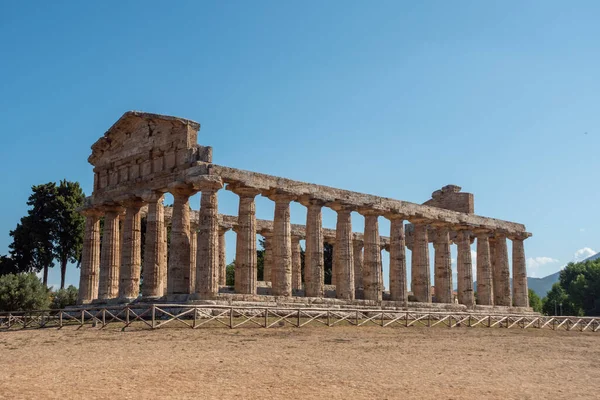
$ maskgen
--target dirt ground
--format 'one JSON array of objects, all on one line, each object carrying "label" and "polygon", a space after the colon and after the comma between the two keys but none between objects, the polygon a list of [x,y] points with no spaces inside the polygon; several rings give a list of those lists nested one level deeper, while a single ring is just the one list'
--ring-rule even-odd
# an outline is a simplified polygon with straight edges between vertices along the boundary
[{"label": "dirt ground", "polygon": [[597,399],[600,394],[600,334],[530,330],[480,329],[341,327],[316,327],[263,329],[185,329],[171,328],[122,332],[118,329],[86,327],[78,331],[74,328],[0,332],[0,399],[71,399],[94,398],[149,399],[154,398],[247,399],[278,398],[301,399],[458,399],[482,398],[491,399],[538,399],[542,398]]}]

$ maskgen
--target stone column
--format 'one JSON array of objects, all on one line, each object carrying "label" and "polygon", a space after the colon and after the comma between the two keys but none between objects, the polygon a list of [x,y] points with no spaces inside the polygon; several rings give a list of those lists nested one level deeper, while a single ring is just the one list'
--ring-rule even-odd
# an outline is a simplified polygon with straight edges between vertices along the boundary
[{"label": "stone column", "polygon": [[[204,299],[210,299],[217,296],[219,289],[219,227],[218,204],[217,191],[223,187],[223,184],[220,177],[208,175],[200,178],[194,181],[194,187],[201,191],[201,201],[199,213],[198,230],[197,260],[196,267],[195,298]],[[254,288],[256,279],[256,272],[254,272]],[[253,256],[256,260],[256,249]]]},{"label": "stone column", "polygon": [[163,245],[164,237],[164,216],[163,201],[164,197],[163,193],[149,192],[143,196],[143,200],[148,203],[148,210],[146,220],[146,236],[144,246],[144,258],[143,263],[144,277],[142,285],[142,293],[143,297],[152,298],[157,298],[163,295],[163,274],[162,270],[164,262]]},{"label": "stone column", "polygon": [[359,290],[364,290],[363,277],[363,259],[364,261],[363,252],[363,240],[354,237],[353,242],[354,269],[355,287],[355,292]]},{"label": "stone column", "polygon": [[227,187],[239,196],[238,224],[234,229],[237,235],[236,246],[235,273],[235,292],[242,294],[256,294],[257,276],[256,216],[255,205],[255,197],[260,193],[257,189],[246,187]]},{"label": "stone column", "polygon": [[336,235],[335,246],[336,297],[340,299],[351,300],[355,300],[354,281],[353,235],[352,233],[351,214],[352,209],[345,205],[335,203],[332,207],[337,213]]},{"label": "stone column", "polygon": [[121,264],[119,277],[120,282],[119,289],[119,298],[121,302],[129,302],[137,298],[139,294],[140,277],[141,267],[141,216],[140,209],[143,204],[139,199],[132,199],[122,202],[126,209],[122,232]]},{"label": "stone column", "polygon": [[442,226],[436,229],[434,244],[435,254],[434,262],[435,280],[435,294],[436,302],[441,303],[453,303],[453,288],[451,262],[451,254],[449,232],[448,227]]},{"label": "stone column", "polygon": [[300,236],[292,236],[292,290],[302,290],[302,282],[301,259],[301,253]]},{"label": "stone column", "polygon": [[529,302],[527,278],[526,263],[524,247],[524,239],[529,236],[524,235],[512,236],[512,256],[513,278],[513,301],[515,307],[529,307]]},{"label": "stone column", "polygon": [[364,232],[363,238],[364,242],[363,280],[364,292],[364,300],[382,301],[381,272],[381,256],[380,239],[378,223],[378,215],[371,211],[362,211],[365,219]]},{"label": "stone column", "polygon": [[492,280],[492,269],[490,259],[490,252],[489,233],[485,231],[478,231],[477,234],[477,303],[481,305],[493,305],[494,303],[493,299]]},{"label": "stone column", "polygon": [[431,303],[430,263],[429,258],[429,249],[427,225],[420,223],[414,224],[414,238],[413,251],[411,261],[411,280],[412,292],[418,302]]},{"label": "stone column", "polygon": [[283,193],[270,195],[269,198],[275,201],[275,210],[273,224],[273,257],[271,274],[272,286],[272,294],[275,296],[292,296],[292,260],[290,212],[290,202],[295,199],[295,196]]},{"label": "stone column", "polygon": [[494,290],[497,291],[497,295],[495,304],[498,306],[512,306],[512,299],[510,283],[510,274],[506,236],[502,233],[496,233],[496,244],[495,248],[496,266],[498,273],[499,281],[494,283]]},{"label": "stone column", "polygon": [[220,227],[219,230],[219,274],[218,272],[219,280],[219,286],[226,286],[226,268],[227,264],[226,259],[226,239],[225,235],[229,228]]},{"label": "stone column", "polygon": [[[169,257],[168,240],[169,236],[168,234],[169,228],[165,221],[162,233],[162,243],[161,252],[163,257],[162,259],[162,263],[160,267],[160,278],[162,289],[163,296],[166,296],[168,293],[168,255]],[[164,206],[163,208],[163,222],[164,220]]]},{"label": "stone column", "polygon": [[198,242],[199,237],[198,234],[198,223],[195,221],[190,221],[190,264],[189,281],[190,285],[189,289],[188,289],[190,293],[196,293],[196,279],[197,275],[196,266],[197,262]]},{"label": "stone column", "polygon": [[392,301],[402,302],[406,308],[408,301],[407,281],[406,260],[404,221],[404,217],[393,215],[388,217],[390,221],[390,296]]},{"label": "stone column", "polygon": [[88,304],[93,300],[98,299],[98,292],[100,261],[100,218],[101,214],[99,211],[90,209],[81,212],[85,217],[85,226],[82,255],[79,290],[77,304]]},{"label": "stone column", "polygon": [[272,232],[263,231],[262,235],[264,239],[264,248],[263,271],[263,281],[267,282],[271,282],[272,262]]},{"label": "stone column", "polygon": [[104,227],[102,241],[100,266],[99,287],[98,299],[102,300],[116,298],[118,294],[119,284],[120,248],[120,238],[119,215],[123,210],[119,207],[106,207],[105,212]]},{"label": "stone column", "polygon": [[499,272],[496,261],[496,251],[497,243],[495,237],[491,236],[490,235],[489,239],[490,253],[490,261],[492,272],[492,290],[493,304],[498,305],[500,295],[499,284],[501,280]]},{"label": "stone column", "polygon": [[465,305],[469,308],[473,308],[475,303],[474,298],[473,284],[472,267],[472,261],[470,243],[470,232],[465,230],[461,230],[457,232],[457,265],[458,279],[457,283],[458,299],[459,303]]},{"label": "stone column", "polygon": [[171,227],[171,240],[169,252],[168,271],[167,283],[169,295],[188,294],[190,287],[190,214],[189,197],[195,192],[188,184],[176,183],[168,188],[174,197]]},{"label": "stone column", "polygon": [[305,295],[308,297],[324,297],[324,241],[322,225],[322,209],[323,203],[317,200],[311,199],[304,203],[307,208],[305,263]]}]

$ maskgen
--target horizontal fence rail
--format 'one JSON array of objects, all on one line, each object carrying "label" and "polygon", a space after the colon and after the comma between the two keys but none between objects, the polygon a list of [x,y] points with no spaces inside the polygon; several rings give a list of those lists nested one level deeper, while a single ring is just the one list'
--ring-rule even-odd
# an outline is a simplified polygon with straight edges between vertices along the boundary
[{"label": "horizontal fence rail", "polygon": [[101,329],[110,326],[123,328],[152,329],[175,326],[193,328],[223,327],[230,328],[252,327],[269,328],[288,326],[300,328],[307,325],[332,327],[342,325],[350,326],[411,327],[415,326],[452,328],[459,327],[542,329],[587,332],[600,332],[600,317],[547,316],[527,315],[489,315],[480,313],[448,312],[435,312],[370,309],[291,308],[279,307],[198,305],[164,304],[103,307],[90,307],[78,309],[46,310],[19,312],[0,312],[0,331],[10,330],[75,326],[79,328],[86,326],[96,327]]}]

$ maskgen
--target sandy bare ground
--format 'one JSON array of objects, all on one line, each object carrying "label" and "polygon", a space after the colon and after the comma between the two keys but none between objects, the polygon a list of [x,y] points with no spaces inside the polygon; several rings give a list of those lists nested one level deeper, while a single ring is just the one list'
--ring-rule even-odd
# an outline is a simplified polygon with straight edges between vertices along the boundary
[{"label": "sandy bare ground", "polygon": [[293,398],[304,399],[462,399],[475,398],[498,399],[538,399],[542,398],[599,399],[600,392],[600,334],[527,330],[447,328],[315,327],[263,329],[169,329],[122,332],[118,329],[86,327],[78,331],[69,327],[62,330],[53,329],[6,332],[0,333],[0,398],[13,399],[117,398],[128,399],[172,398],[228,399]]}]

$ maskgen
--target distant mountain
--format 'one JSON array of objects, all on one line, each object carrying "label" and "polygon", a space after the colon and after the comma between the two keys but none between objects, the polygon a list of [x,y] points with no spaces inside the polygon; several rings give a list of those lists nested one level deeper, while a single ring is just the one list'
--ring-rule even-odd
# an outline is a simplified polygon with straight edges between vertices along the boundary
[{"label": "distant mountain", "polygon": [[[528,288],[531,289],[542,298],[545,297],[548,291],[551,290],[553,284],[559,281],[560,271],[542,278],[538,278],[530,277],[527,278],[528,284]],[[594,260],[600,258],[600,252],[587,258],[582,261]],[[474,288],[476,291],[476,281],[474,284]]]},{"label": "distant mountain", "polygon": [[531,289],[542,298],[545,297],[548,291],[551,290],[553,284],[559,281],[560,270],[555,273],[542,278],[538,278],[530,277],[527,278],[528,288]]}]

